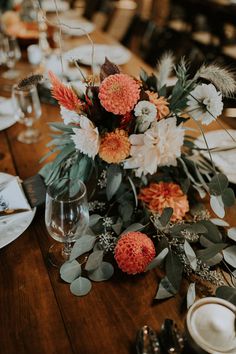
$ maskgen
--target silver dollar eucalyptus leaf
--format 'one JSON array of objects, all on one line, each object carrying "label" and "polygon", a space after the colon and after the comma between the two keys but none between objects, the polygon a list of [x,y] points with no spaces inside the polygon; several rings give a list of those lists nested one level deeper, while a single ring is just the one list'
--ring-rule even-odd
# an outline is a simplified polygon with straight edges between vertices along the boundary
[{"label": "silver dollar eucalyptus leaf", "polygon": [[234,228],[230,228],[227,232],[228,237],[233,240],[236,241],[236,227],[232,227]]},{"label": "silver dollar eucalyptus leaf", "polygon": [[161,263],[165,258],[169,251],[169,249],[168,248],[164,248],[154,259],[150,262],[145,271],[147,271],[155,268],[159,265],[161,264]]},{"label": "silver dollar eucalyptus leaf", "polygon": [[159,287],[156,295],[155,298],[156,299],[160,300],[169,298],[175,295],[176,293],[176,291],[170,282],[167,277],[164,277],[161,281],[159,285]]},{"label": "silver dollar eucalyptus leaf", "polygon": [[91,250],[93,247],[96,240],[96,237],[89,235],[84,235],[77,240],[74,245],[71,252],[70,259],[71,260],[75,259],[81,255]]},{"label": "silver dollar eucalyptus leaf", "polygon": [[190,245],[187,240],[185,240],[184,245],[184,250],[187,257],[190,263],[191,268],[194,270],[196,270],[197,266],[197,259],[196,255],[194,251]]},{"label": "silver dollar eucalyptus leaf", "polygon": [[222,197],[220,196],[211,196],[210,199],[210,203],[211,207],[214,212],[219,218],[223,218],[225,215],[224,202],[223,204]]},{"label": "silver dollar eucalyptus leaf", "polygon": [[88,271],[93,271],[99,267],[100,267],[101,263],[102,263],[103,257],[104,252],[101,250],[97,250],[95,251],[89,255],[89,257],[86,263],[85,269]]},{"label": "silver dollar eucalyptus leaf", "polygon": [[72,293],[73,294],[77,296],[83,296],[89,293],[92,287],[92,285],[89,279],[85,278],[80,276],[80,277],[74,280],[70,285],[70,290]]},{"label": "silver dollar eucalyptus leaf", "polygon": [[60,271],[60,275],[62,279],[66,282],[70,283],[74,281],[77,277],[81,275],[81,265],[75,260],[66,262],[61,266]]},{"label": "silver dollar eucalyptus leaf", "polygon": [[227,248],[223,250],[223,254],[225,261],[233,267],[236,268],[236,245],[228,247]]},{"label": "silver dollar eucalyptus leaf", "polygon": [[113,273],[114,273],[114,269],[112,265],[113,264],[111,264],[107,262],[102,262],[100,266],[94,271],[89,272],[89,278],[94,281],[98,281],[96,282],[107,280],[112,277]]},{"label": "silver dollar eucalyptus leaf", "polygon": [[187,293],[187,308],[189,309],[192,305],[194,302],[196,298],[196,294],[195,283],[191,283],[189,286]]}]

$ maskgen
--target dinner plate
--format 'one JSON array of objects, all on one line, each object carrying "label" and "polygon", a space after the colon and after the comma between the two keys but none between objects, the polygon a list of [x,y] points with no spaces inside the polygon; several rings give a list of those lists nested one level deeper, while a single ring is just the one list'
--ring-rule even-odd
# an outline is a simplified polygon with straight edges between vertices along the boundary
[{"label": "dinner plate", "polygon": [[[47,12],[56,12],[56,9],[54,1],[50,0],[44,0],[42,3],[42,8]],[[63,12],[68,10],[69,8],[69,3],[65,1],[57,1],[57,9],[59,12]]]},{"label": "dinner plate", "polygon": [[82,36],[90,33],[94,31],[95,27],[96,26],[92,23],[83,19],[79,18],[78,20],[64,19],[63,19],[62,23],[68,26],[62,26],[62,29],[63,33],[73,36]]},{"label": "dinner plate", "polygon": [[[102,65],[104,62],[106,57],[115,64],[120,65],[124,64],[130,60],[131,55],[130,51],[118,45],[110,45],[94,44],[94,64],[98,65]],[[92,65],[92,46],[88,44],[89,45],[84,45],[73,49],[65,53],[65,58],[70,61],[79,60],[82,64],[87,65]]]},{"label": "dinner plate", "polygon": [[[1,131],[11,126],[16,123],[16,120],[13,113],[10,114],[6,113],[2,113],[1,110],[1,105],[0,107],[0,131]],[[8,100],[0,96],[0,105],[5,99],[6,101]]]},{"label": "dinner plate", "polygon": [[[211,131],[204,134],[210,149],[215,148],[223,151],[212,151],[211,153],[213,161],[218,169],[228,177],[229,181],[236,184],[236,130],[232,129],[227,129],[227,131],[223,130],[219,130]],[[202,136],[200,138],[196,139],[195,144],[200,148],[206,149],[206,145]],[[209,159],[209,155],[208,151],[201,151],[202,155]]]},{"label": "dinner plate", "polygon": [[[13,241],[21,235],[28,227],[31,223],[35,214],[36,210],[36,208],[34,208],[34,209],[7,217],[4,220],[0,218],[0,248],[1,248],[7,245]],[[15,178],[16,177],[5,173],[0,173],[0,183],[10,182],[11,180]]]}]

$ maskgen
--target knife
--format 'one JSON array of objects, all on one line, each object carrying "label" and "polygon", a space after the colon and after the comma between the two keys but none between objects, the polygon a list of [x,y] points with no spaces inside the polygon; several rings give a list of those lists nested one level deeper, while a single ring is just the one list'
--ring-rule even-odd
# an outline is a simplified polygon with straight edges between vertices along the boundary
[{"label": "knife", "polygon": [[3,216],[9,216],[15,214],[24,212],[29,211],[30,211],[30,209],[26,209],[21,208],[17,209],[7,209],[0,211],[0,217]]}]

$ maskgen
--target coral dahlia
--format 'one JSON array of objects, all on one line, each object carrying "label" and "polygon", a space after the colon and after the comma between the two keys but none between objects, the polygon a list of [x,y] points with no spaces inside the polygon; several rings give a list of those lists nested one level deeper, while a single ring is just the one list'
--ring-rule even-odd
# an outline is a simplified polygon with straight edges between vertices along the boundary
[{"label": "coral dahlia", "polygon": [[137,102],[139,98],[140,94],[140,90],[139,85],[134,79],[129,76],[125,74],[114,74],[116,75],[111,75],[106,78],[102,82],[99,89],[99,98],[102,106],[109,112],[119,115],[123,115],[132,110]]},{"label": "coral dahlia", "polygon": [[189,210],[189,205],[187,197],[183,192],[178,184],[170,182],[169,183],[165,182],[161,182],[159,183],[152,183],[147,187],[141,189],[138,198],[146,203],[148,207],[153,213],[162,214],[164,208],[169,207],[173,208],[173,213],[170,221],[182,220],[185,215]]},{"label": "coral dahlia", "polygon": [[159,97],[158,98],[158,94],[156,92],[146,91],[147,95],[148,94],[150,102],[154,104],[156,106],[157,112],[157,120],[160,120],[168,116],[170,112],[169,107],[168,108],[169,103],[167,101],[163,96]]},{"label": "coral dahlia", "polygon": [[115,258],[118,265],[121,270],[129,274],[135,274],[139,273],[144,272],[146,268],[155,256],[155,249],[154,245],[152,241],[146,234],[139,232],[128,232],[121,237],[117,243],[115,250]]},{"label": "coral dahlia", "polygon": [[123,130],[116,129],[114,132],[106,133],[104,137],[102,138],[99,150],[99,154],[100,158],[109,163],[119,163],[125,159],[129,154],[131,145],[128,138],[127,133]]}]

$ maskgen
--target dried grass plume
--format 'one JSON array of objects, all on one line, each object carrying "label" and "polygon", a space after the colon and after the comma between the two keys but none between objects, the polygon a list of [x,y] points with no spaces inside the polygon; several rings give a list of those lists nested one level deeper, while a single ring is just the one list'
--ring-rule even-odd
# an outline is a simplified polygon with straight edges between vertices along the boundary
[{"label": "dried grass plume", "polygon": [[160,88],[164,86],[166,84],[167,80],[171,73],[173,69],[174,65],[174,59],[175,59],[172,53],[171,52],[167,52],[163,54],[157,64],[157,70],[156,75],[158,79],[158,88]]}]

